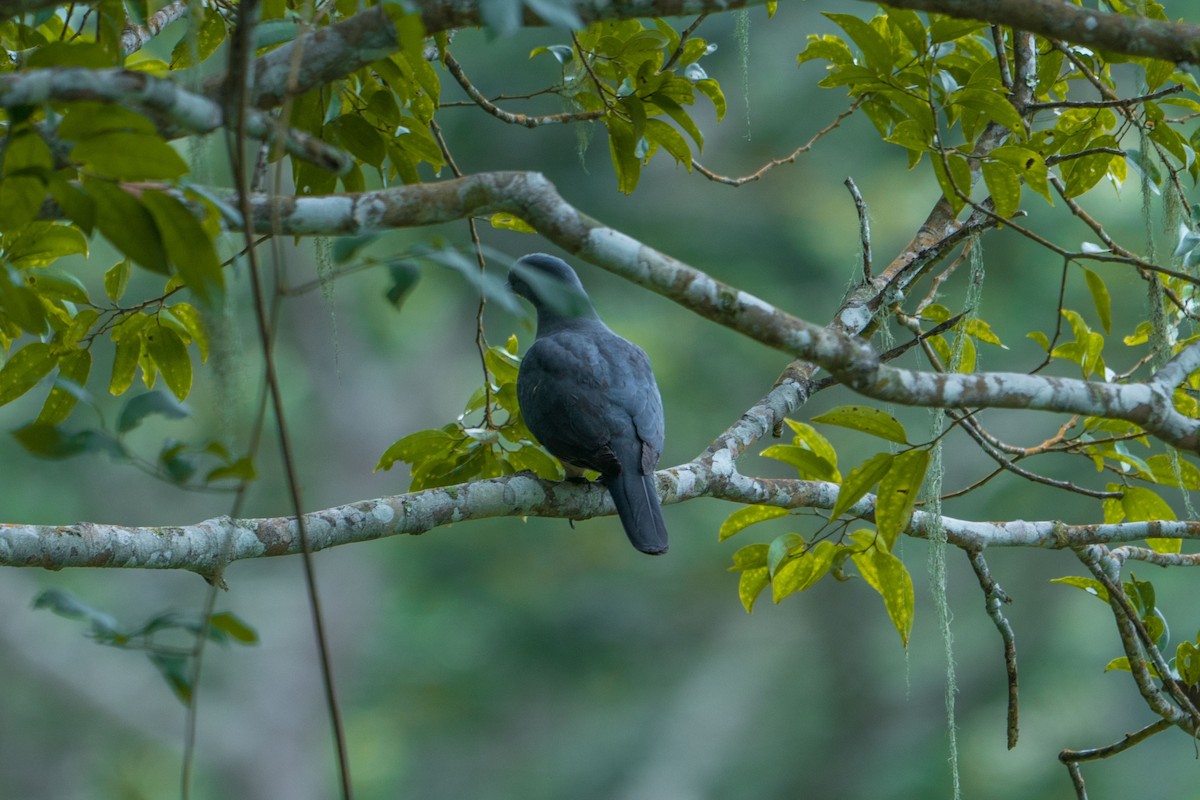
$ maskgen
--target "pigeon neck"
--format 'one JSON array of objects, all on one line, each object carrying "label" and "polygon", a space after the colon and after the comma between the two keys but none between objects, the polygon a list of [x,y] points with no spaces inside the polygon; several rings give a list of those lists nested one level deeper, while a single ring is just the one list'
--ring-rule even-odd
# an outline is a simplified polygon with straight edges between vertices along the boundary
[{"label": "pigeon neck", "polygon": [[569,316],[558,313],[545,308],[539,308],[537,315],[537,332],[539,336],[561,330],[581,329],[605,326],[594,309],[589,304],[588,308],[580,314]]}]

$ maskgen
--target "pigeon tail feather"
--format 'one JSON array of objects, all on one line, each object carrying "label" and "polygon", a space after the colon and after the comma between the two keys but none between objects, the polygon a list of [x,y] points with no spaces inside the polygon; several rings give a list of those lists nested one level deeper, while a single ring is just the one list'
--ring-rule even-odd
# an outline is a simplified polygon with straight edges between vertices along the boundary
[{"label": "pigeon tail feather", "polygon": [[633,470],[623,470],[605,482],[610,493],[627,536],[635,548],[644,553],[652,555],[665,554],[668,549],[668,535],[657,494],[653,474],[642,475]]}]

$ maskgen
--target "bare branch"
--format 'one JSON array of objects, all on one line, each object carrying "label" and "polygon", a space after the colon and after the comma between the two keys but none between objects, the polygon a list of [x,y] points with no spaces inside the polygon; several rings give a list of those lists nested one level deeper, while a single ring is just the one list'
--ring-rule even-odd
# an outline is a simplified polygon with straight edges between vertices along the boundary
[{"label": "bare branch", "polygon": [[606,110],[544,115],[529,115],[505,111],[497,106],[479,91],[470,81],[459,63],[447,50],[443,55],[443,61],[449,72],[478,106],[488,113],[506,123],[534,128],[549,124],[561,124],[596,120],[605,116]]},{"label": "bare branch", "polygon": [[1019,734],[1018,679],[1015,636],[1011,626],[1002,611],[1002,606],[1011,601],[991,575],[990,571],[981,551],[969,550],[968,556],[984,594],[987,612],[1000,633],[1004,647],[1008,686],[1007,747],[1011,750],[1016,746]]}]

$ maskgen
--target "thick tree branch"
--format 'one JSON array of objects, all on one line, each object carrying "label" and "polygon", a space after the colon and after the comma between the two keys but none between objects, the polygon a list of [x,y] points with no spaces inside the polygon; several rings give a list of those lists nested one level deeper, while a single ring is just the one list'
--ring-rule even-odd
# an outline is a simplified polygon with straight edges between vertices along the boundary
[{"label": "thick tree branch", "polygon": [[[1200,26],[1101,13],[1054,0],[900,0],[889,5],[1014,26],[1046,36],[1128,55],[1153,57],[1176,62],[1200,62]],[[315,30],[261,57],[256,64],[254,103],[259,109],[278,105],[288,93],[299,94],[349,74],[396,51],[400,46],[397,33],[383,6],[367,10],[341,22]],[[663,17],[712,13],[761,4],[762,0],[638,0],[614,4],[603,0],[580,0],[571,6],[584,23],[605,19]],[[464,0],[426,0],[418,5],[427,34],[483,24],[477,3]],[[523,24],[533,26],[546,24],[526,6]],[[292,67],[297,49],[303,56],[296,71]]]},{"label": "thick tree branch", "polygon": [[[39,105],[47,102],[93,100],[131,106],[154,117],[167,128],[201,135],[222,128],[225,123],[224,113],[217,102],[185,90],[171,80],[157,78],[142,72],[111,69],[62,68],[58,69],[43,69],[0,75],[0,107],[8,108],[25,105]],[[246,129],[249,135],[261,140],[277,141],[290,155],[342,175],[352,167],[353,161],[347,154],[301,131],[280,127],[268,116],[259,111],[247,114]]]},{"label": "thick tree branch", "polygon": [[1092,48],[1131,56],[1148,57],[1179,63],[1200,63],[1200,25],[1183,22],[1177,23],[1102,12],[1058,0],[890,0],[886,5],[913,10],[940,13],[955,17],[1009,26],[1050,38],[1060,39]]},{"label": "thick tree branch", "polygon": [[289,235],[354,234],[381,229],[429,225],[505,211],[520,217],[561,248],[670,299],[700,315],[791,356],[818,364],[852,389],[874,399],[921,407],[1030,409],[1121,419],[1138,425],[1165,442],[1188,452],[1200,452],[1200,423],[1181,414],[1173,407],[1172,392],[1179,379],[1200,369],[1200,344],[1184,349],[1158,379],[1143,383],[1120,384],[1015,373],[933,373],[902,369],[884,364],[866,342],[841,331],[863,329],[872,316],[865,308],[847,309],[831,330],[793,316],[756,297],[721,282],[583,214],[564,200],[541,174],[540,173],[482,173],[455,180],[362,193],[309,198],[254,195],[255,228]]},{"label": "thick tree branch", "polygon": [[[233,520],[223,516],[188,526],[132,527],[86,523],[66,526],[0,525],[0,566],[184,569],[204,575],[217,575],[228,563],[242,559],[299,554],[302,546],[294,517]],[[312,551],[402,534],[419,535],[439,527],[475,519],[535,516],[580,520],[616,513],[607,491],[601,485],[546,481],[522,474],[364,501],[310,513],[304,517]],[[992,522],[940,518],[948,543],[974,552],[989,547],[1029,547],[1072,550],[1089,545],[1132,542],[1151,537],[1200,539],[1200,521],[1070,525],[1055,520]],[[833,509],[840,488],[837,484],[793,479],[755,479],[738,474],[728,453],[720,453],[709,463],[699,460],[657,473],[660,495],[667,504],[705,497],[799,509],[808,508]],[[917,510],[905,532],[926,539],[935,528],[933,515]],[[868,494],[849,510],[850,516],[873,521],[876,496]]]}]

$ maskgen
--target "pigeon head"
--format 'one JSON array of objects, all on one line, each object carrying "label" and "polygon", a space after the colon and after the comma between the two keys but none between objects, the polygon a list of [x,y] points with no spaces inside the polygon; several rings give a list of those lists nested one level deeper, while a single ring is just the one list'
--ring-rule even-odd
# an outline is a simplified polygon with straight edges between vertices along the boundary
[{"label": "pigeon head", "polygon": [[565,261],[553,256],[539,253],[525,256],[515,262],[508,275],[508,287],[513,293],[530,301],[536,310],[540,320],[591,318],[597,315],[576,273]]}]

